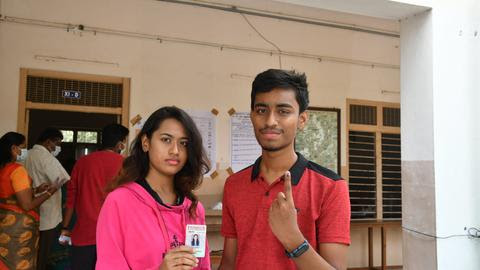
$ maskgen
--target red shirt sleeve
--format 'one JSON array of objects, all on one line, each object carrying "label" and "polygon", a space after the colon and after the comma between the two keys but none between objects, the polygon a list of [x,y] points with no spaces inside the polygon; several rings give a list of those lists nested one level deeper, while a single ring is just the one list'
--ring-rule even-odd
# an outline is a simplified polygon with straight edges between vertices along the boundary
[{"label": "red shirt sleeve", "polygon": [[77,162],[74,167],[72,171],[70,180],[67,185],[67,192],[66,207],[70,209],[74,208],[77,195],[78,183],[79,174],[80,168],[80,162]]},{"label": "red shirt sleeve", "polygon": [[317,238],[318,243],[333,243],[350,244],[350,205],[348,185],[345,180],[337,180],[332,185],[321,207],[321,214],[319,218],[316,222]]},{"label": "red shirt sleeve", "polygon": [[222,221],[221,232],[224,237],[229,238],[237,238],[237,235],[235,227],[235,222],[233,217],[232,208],[233,205],[230,203],[231,195],[230,196],[231,188],[231,184],[229,180],[228,178],[225,184],[223,196],[222,207]]}]

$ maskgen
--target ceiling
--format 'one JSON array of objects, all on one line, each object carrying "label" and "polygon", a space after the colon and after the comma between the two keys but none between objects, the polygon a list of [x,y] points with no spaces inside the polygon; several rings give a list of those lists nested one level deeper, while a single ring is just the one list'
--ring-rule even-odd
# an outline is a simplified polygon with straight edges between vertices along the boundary
[{"label": "ceiling", "polygon": [[[400,19],[429,10],[431,5],[429,0],[399,0],[395,1],[389,0],[274,0],[272,1],[287,3],[312,8],[316,8],[361,15],[387,19],[393,19],[397,20]],[[420,3],[423,5],[413,5],[414,1],[416,3]]]}]

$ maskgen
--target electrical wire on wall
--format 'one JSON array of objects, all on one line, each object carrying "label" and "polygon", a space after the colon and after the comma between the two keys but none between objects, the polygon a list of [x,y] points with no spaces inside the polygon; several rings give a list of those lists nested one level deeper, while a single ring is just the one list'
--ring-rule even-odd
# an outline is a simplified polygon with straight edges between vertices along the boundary
[{"label": "electrical wire on wall", "polygon": [[106,28],[86,25],[82,24],[73,24],[65,22],[56,22],[11,16],[7,16],[3,15],[0,19],[0,23],[12,23],[36,26],[55,29],[62,29],[80,36],[84,33],[91,33],[95,35],[101,34],[125,37],[139,39],[152,40],[160,43],[165,42],[187,44],[191,45],[217,48],[221,50],[230,50],[273,55],[278,55],[307,59],[311,59],[322,62],[330,62],[361,66],[365,67],[391,69],[396,70],[400,69],[399,65],[376,62],[330,56],[291,51],[282,51],[251,47],[220,43],[170,36],[161,35],[150,33],[145,33]]},{"label": "electrical wire on wall", "polygon": [[275,48],[276,48],[278,52],[279,64],[280,69],[282,69],[282,63],[281,56],[282,52],[280,48],[274,43],[269,40],[259,31],[257,29],[248,19],[243,13],[240,13],[240,14],[253,30],[264,40]]},{"label": "electrical wire on wall", "polygon": [[90,64],[106,65],[115,67],[119,67],[120,65],[119,63],[113,62],[104,61],[92,59],[83,59],[66,57],[58,56],[38,55],[34,55],[34,59],[37,60],[49,62],[64,62]]},{"label": "electrical wire on wall", "polygon": [[424,236],[435,239],[448,239],[453,238],[464,237],[480,239],[480,229],[474,227],[468,228],[465,227],[464,230],[468,233],[464,234],[458,234],[443,236],[438,236],[422,232],[402,226],[402,229],[411,232]]}]

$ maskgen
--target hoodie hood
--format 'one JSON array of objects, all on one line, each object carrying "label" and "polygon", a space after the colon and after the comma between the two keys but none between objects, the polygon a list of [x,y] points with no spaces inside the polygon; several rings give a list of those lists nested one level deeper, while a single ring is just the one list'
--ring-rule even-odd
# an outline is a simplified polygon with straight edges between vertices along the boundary
[{"label": "hoodie hood", "polygon": [[162,212],[166,211],[169,212],[177,212],[175,213],[183,212],[187,214],[192,203],[191,200],[185,197],[181,205],[172,205],[167,207],[157,202],[142,186],[135,182],[131,182],[120,187],[121,188],[125,188],[129,190],[141,201],[153,209],[157,209]]}]

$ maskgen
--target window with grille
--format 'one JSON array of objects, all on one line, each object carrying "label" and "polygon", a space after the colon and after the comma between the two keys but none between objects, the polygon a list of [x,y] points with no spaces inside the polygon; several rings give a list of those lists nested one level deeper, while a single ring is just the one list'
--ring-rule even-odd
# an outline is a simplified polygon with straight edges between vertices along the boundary
[{"label": "window with grille", "polygon": [[401,199],[401,163],[400,126],[400,109],[398,105],[367,101],[365,103],[359,102],[354,102],[347,104],[349,120],[348,127],[348,173],[352,219],[401,219],[402,204]]},{"label": "window with grille", "polygon": [[401,218],[401,162],[400,139],[400,134],[391,134],[383,133],[381,138],[382,144],[382,189],[383,211],[383,219],[395,218]]},{"label": "window with grille", "polygon": [[371,132],[363,132],[349,131],[349,183],[352,218],[376,218],[376,182],[375,137],[375,133]]},{"label": "window with grille", "polygon": [[[61,104],[90,106],[103,107],[110,107],[115,108],[122,107],[122,91],[123,93],[122,84],[87,81],[40,77],[28,75],[27,78],[27,88],[26,97],[27,101],[39,103]],[[70,91],[75,92],[75,95],[65,95],[65,91]]]},{"label": "window with grille", "polygon": [[350,105],[350,123],[354,124],[375,125],[377,124],[377,113],[376,109],[378,109],[374,106],[360,105]]},{"label": "window with grille", "polygon": [[385,126],[396,127],[400,127],[400,109],[398,108],[394,108],[384,107],[383,110],[383,125]]}]

